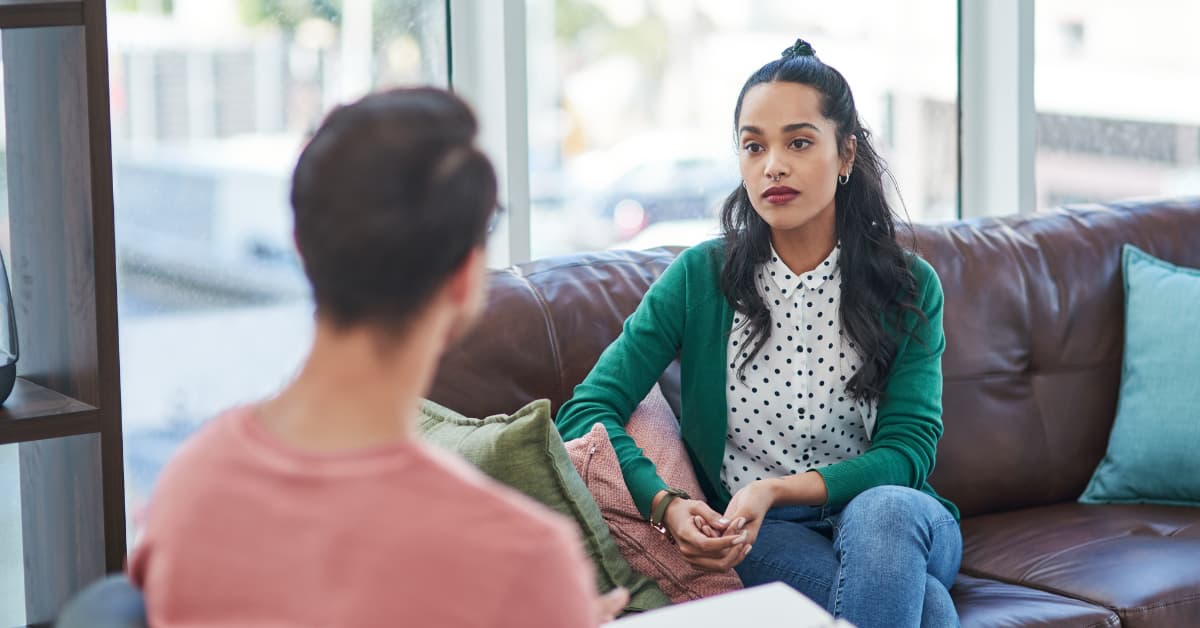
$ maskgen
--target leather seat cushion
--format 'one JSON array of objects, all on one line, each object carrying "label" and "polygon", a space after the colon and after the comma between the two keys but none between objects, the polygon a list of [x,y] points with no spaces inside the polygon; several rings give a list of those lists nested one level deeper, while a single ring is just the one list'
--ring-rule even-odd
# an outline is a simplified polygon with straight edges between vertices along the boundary
[{"label": "leather seat cushion", "polygon": [[1125,626],[1200,626],[1200,509],[1183,507],[1114,505],[1082,505],[1074,502],[970,518],[963,521],[964,549],[962,573],[1029,587],[1114,609]]},{"label": "leather seat cushion", "polygon": [[1111,610],[1081,601],[1022,586],[959,574],[951,592],[963,628],[1051,627],[1060,628],[1097,628],[1121,625],[1118,616]]}]

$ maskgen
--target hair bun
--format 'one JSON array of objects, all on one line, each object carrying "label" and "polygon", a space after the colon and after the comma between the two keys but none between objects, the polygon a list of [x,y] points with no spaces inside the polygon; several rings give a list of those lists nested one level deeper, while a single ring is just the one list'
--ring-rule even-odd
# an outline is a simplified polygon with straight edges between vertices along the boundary
[{"label": "hair bun", "polygon": [[782,58],[786,58],[816,56],[815,50],[810,43],[800,38],[798,38],[794,44],[781,53]]}]

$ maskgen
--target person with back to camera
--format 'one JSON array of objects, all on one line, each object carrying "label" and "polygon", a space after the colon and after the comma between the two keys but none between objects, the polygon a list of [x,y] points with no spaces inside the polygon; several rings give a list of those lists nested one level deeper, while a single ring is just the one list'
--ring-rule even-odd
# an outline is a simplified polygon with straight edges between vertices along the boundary
[{"label": "person with back to camera", "polygon": [[316,329],[311,351],[295,379],[273,398],[228,411],[204,426],[175,456],[158,481],[142,537],[129,562],[130,576],[144,590],[151,626],[284,626],[591,627],[622,609],[629,595],[621,588],[597,600],[591,570],[572,524],[522,495],[487,478],[466,463],[421,443],[414,432],[421,397],[429,388],[442,351],[467,330],[482,309],[485,280],[485,243],[497,201],[497,181],[490,162],[474,145],[477,123],[467,105],[448,91],[416,87],[375,94],[331,112],[304,150],[295,169],[292,191],[296,241],[316,301]]},{"label": "person with back to camera", "polygon": [[[721,216],[723,237],[684,250],[659,278],[556,419],[564,438],[579,437],[598,421],[608,429],[631,494],[650,523],[671,536],[690,563],[708,571],[735,568],[746,586],[781,580],[858,626],[957,626],[959,621],[949,592],[961,561],[962,543],[957,508],[928,485],[942,428],[943,291],[931,265],[898,243],[894,216],[883,191],[884,166],[858,116],[851,90],[841,74],[821,61],[807,42],[800,40],[744,83],[733,114],[743,183],[726,199]],[[706,495],[692,497],[665,485],[622,425],[675,357],[681,358],[681,433]]]}]

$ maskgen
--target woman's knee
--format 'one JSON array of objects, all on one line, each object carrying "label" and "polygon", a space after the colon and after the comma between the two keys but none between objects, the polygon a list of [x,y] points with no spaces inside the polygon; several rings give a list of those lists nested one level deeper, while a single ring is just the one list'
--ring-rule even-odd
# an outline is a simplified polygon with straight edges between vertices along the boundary
[{"label": "woman's knee", "polygon": [[924,570],[933,574],[948,587],[952,584],[961,560],[962,542],[957,520],[933,497],[909,488],[894,486],[882,486],[865,491],[849,503],[838,519],[835,540],[835,552],[843,560],[847,551],[859,555],[874,556],[904,554],[925,561]]},{"label": "woman's knee", "polygon": [[868,489],[851,500],[841,513],[842,525],[863,523],[883,527],[892,527],[910,522],[915,523],[932,524],[936,518],[944,515],[944,519],[952,519],[951,515],[932,497],[920,491],[906,487],[888,485]]}]

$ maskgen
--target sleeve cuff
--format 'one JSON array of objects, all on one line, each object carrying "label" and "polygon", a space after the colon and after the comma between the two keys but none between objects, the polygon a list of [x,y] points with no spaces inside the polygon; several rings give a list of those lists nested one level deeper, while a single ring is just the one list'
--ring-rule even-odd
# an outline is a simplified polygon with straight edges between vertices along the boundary
[{"label": "sleeve cuff", "polygon": [[842,507],[858,494],[871,486],[869,479],[858,469],[844,463],[837,463],[817,470],[825,482],[827,494],[827,500],[826,505],[836,509]]},{"label": "sleeve cuff", "polygon": [[637,465],[623,472],[627,487],[643,519],[649,520],[650,512],[654,497],[659,491],[669,488],[658,475],[653,464]]}]

